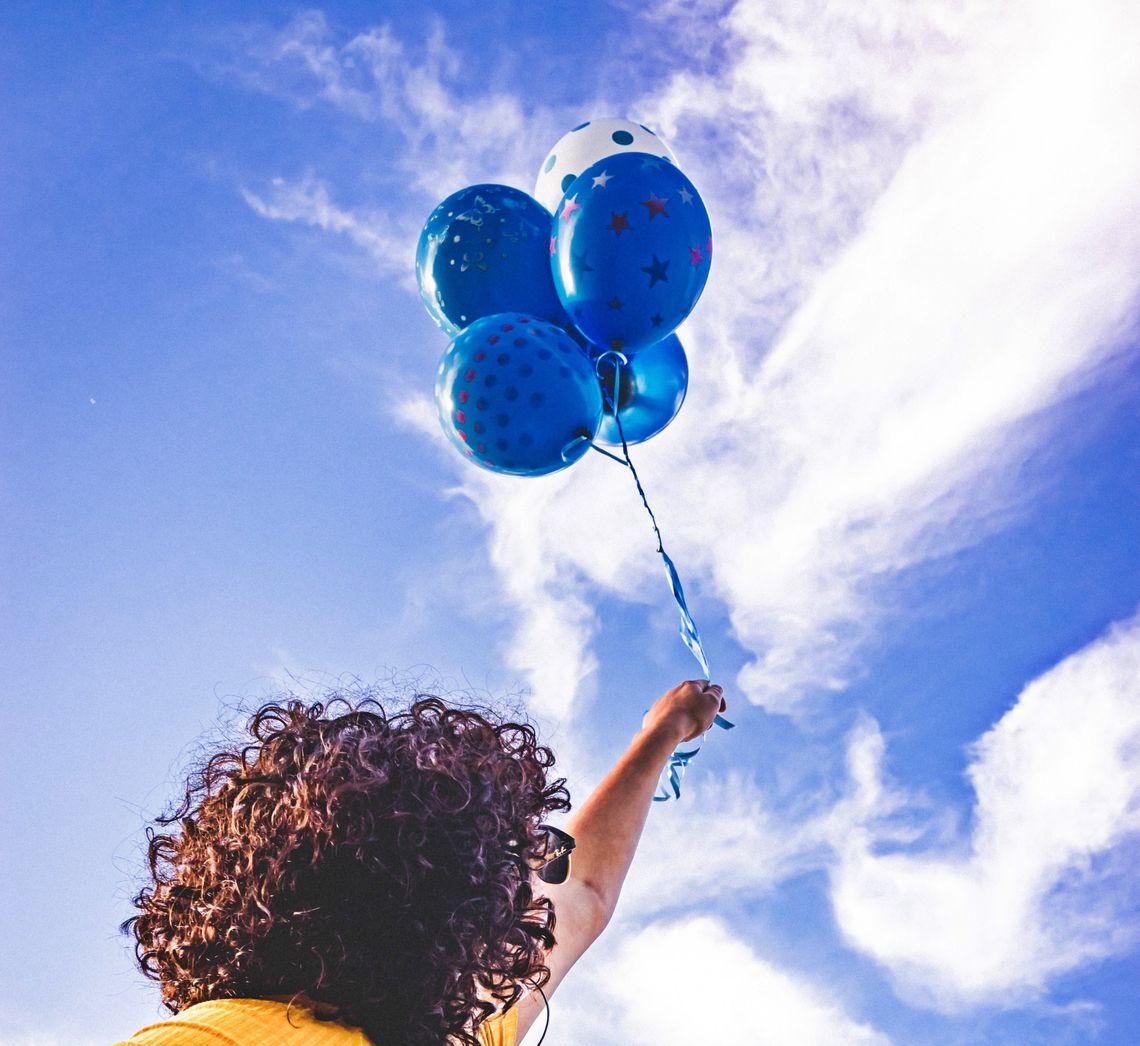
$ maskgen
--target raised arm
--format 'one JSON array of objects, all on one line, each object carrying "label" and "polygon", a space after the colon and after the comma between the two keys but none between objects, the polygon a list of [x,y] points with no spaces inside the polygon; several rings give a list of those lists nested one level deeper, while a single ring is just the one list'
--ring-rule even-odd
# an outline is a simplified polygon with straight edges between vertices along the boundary
[{"label": "raised arm", "polygon": [[[612,916],[639,841],[660,774],[676,746],[705,732],[724,705],[721,687],[704,680],[686,681],[663,694],[646,715],[642,726],[623,755],[566,826],[576,840],[569,879],[561,885],[540,884],[555,905],[557,944],[546,957],[552,978],[544,990],[548,998],[575,963],[603,931]],[[518,1036],[520,1040],[543,1009],[542,997],[535,991],[518,1003]]]}]

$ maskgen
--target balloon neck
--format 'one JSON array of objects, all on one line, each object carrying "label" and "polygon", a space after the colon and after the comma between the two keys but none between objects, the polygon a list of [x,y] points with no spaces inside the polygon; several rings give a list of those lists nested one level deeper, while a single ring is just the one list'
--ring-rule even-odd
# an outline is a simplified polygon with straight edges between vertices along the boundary
[{"label": "balloon neck", "polygon": [[611,350],[599,356],[595,362],[596,371],[603,394],[603,409],[608,416],[625,409],[634,397],[634,383],[627,359],[623,354]]},{"label": "balloon neck", "polygon": [[572,452],[583,443],[589,445],[592,441],[594,434],[583,428],[578,430],[573,439],[566,443],[561,451],[561,457],[564,462],[570,461]]}]

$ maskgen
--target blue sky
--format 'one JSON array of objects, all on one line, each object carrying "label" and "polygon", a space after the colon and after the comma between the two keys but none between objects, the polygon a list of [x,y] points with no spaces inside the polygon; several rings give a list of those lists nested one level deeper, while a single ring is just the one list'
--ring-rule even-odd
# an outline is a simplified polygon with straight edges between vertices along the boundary
[{"label": "blue sky", "polygon": [[439,199],[471,182],[502,181],[530,191],[547,149],[588,117],[627,115],[659,130],[708,203],[719,250],[705,296],[680,332],[692,367],[689,398],[674,425],[634,455],[738,723],[693,764],[681,803],[656,807],[615,924],[555,999],[549,1043],[1131,1043],[1140,1024],[1136,863],[1140,823],[1140,337],[1140,152],[1135,139],[1140,19],[1125,3],[875,3],[662,3],[585,6],[557,15],[542,5],[245,5],[8,5],[0,17],[0,215],[11,247],[0,256],[2,596],[6,726],[3,743],[3,1046],[109,1042],[154,1015],[157,992],[133,972],[122,937],[145,818],[163,809],[195,747],[283,684],[304,691],[352,678],[434,686],[527,705],[581,799],[632,734],[652,697],[693,671],[630,477],[597,454],[559,475],[530,482],[478,473],[443,442],[429,396],[444,338],[421,309],[412,270],[417,230]]}]

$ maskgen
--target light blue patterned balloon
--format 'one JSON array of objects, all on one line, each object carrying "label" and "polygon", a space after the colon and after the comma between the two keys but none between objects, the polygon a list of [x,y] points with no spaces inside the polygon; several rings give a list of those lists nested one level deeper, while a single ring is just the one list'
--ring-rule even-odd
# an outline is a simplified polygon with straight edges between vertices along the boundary
[{"label": "light blue patterned balloon", "polygon": [[422,230],[417,250],[416,271],[421,296],[429,313],[450,337],[481,317],[508,311],[514,311],[565,324],[566,319],[554,289],[549,263],[551,248],[551,215],[537,201],[518,189],[502,185],[480,184],[453,193],[432,212]]}]

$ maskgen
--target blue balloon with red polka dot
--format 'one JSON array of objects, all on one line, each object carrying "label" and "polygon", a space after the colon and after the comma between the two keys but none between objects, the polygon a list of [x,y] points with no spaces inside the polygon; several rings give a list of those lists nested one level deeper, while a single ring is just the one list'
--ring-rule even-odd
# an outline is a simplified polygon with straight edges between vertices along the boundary
[{"label": "blue balloon with red polka dot", "polygon": [[488,316],[474,321],[454,339],[441,358],[434,388],[441,425],[450,440],[463,455],[487,470],[518,476],[538,476],[561,470],[585,454],[602,421],[603,402],[594,365],[584,350],[560,327],[533,316],[512,312]]},{"label": "blue balloon with red polka dot", "polygon": [[522,190],[498,184],[478,184],[453,193],[436,207],[422,229],[417,249],[416,272],[421,296],[429,313],[449,336],[453,336],[478,318],[510,310],[562,323],[568,323],[555,292],[549,265],[551,249],[551,214]]},{"label": "blue balloon with red polka dot", "polygon": [[572,322],[595,344],[616,350],[633,349],[663,340],[688,316],[705,287],[711,262],[712,240],[708,213],[694,185],[676,166],[646,153],[625,153],[604,158],[588,168],[570,185],[554,218],[554,247],[551,260],[556,290]]}]

